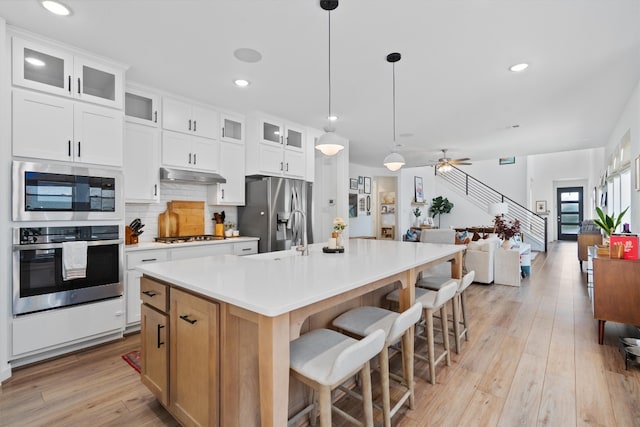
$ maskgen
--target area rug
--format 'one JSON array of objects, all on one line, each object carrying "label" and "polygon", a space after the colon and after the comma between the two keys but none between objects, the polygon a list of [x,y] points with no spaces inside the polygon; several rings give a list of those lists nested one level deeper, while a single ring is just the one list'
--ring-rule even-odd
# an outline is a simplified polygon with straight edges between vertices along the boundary
[{"label": "area rug", "polygon": [[139,350],[135,350],[121,356],[129,365],[139,373],[141,372],[141,355]]}]

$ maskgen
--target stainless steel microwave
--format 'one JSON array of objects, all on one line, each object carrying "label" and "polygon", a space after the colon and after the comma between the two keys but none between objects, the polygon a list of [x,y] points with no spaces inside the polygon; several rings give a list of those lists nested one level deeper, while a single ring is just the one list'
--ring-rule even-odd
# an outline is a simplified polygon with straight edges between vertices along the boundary
[{"label": "stainless steel microwave", "polygon": [[123,202],[122,197],[123,179],[121,171],[60,164],[48,164],[20,161],[13,161],[12,219],[15,221],[60,220],[123,220]]}]

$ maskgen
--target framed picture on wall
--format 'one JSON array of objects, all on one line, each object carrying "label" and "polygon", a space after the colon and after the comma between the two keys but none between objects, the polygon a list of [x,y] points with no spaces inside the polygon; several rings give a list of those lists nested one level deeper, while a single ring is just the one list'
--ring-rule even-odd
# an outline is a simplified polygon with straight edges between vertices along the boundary
[{"label": "framed picture on wall", "polygon": [[353,217],[357,217],[357,212],[358,196],[356,193],[352,193],[350,194],[349,195],[349,202],[348,206],[349,216],[351,218]]},{"label": "framed picture on wall", "polygon": [[415,176],[414,179],[414,186],[415,202],[418,203],[424,203],[423,182],[423,181],[422,177]]},{"label": "framed picture on wall", "polygon": [[371,177],[364,177],[364,193],[367,194],[371,194]]},{"label": "framed picture on wall", "polygon": [[505,165],[514,164],[515,162],[515,157],[505,157],[499,159],[499,165]]},{"label": "framed picture on wall", "polygon": [[358,190],[358,180],[355,178],[351,178],[350,181],[350,190]]},{"label": "framed picture on wall", "polygon": [[546,200],[538,200],[540,201],[536,201],[536,213],[547,213],[547,204]]}]

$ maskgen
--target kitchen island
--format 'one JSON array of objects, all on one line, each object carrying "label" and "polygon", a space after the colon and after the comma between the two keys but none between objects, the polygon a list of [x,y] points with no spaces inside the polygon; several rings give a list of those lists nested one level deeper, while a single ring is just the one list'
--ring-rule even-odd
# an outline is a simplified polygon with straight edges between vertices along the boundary
[{"label": "kitchen island", "polygon": [[[324,254],[321,244],[311,246],[309,256],[301,257],[290,251],[245,257],[225,255],[144,265],[138,268],[144,275],[142,297],[145,302],[145,290],[154,295],[164,292],[167,296],[165,311],[169,317],[169,334],[165,337],[166,329],[157,325],[158,347],[169,339],[169,392],[161,402],[185,424],[205,424],[231,426],[285,426],[290,411],[305,405],[301,384],[289,383],[289,342],[299,336],[301,331],[329,325],[334,317],[353,306],[380,303],[387,292],[395,287],[400,288],[400,309],[404,310],[413,304],[415,293],[414,285],[419,271],[450,260],[452,277],[462,277],[462,246],[439,244],[420,244],[392,241],[350,240],[344,254]],[[193,375],[193,362],[182,364],[178,360],[187,340],[176,336],[183,327],[197,324],[197,313],[210,316],[199,324],[208,326],[204,335],[207,342],[203,347],[211,354],[204,354],[209,369],[205,375]],[[174,384],[187,381],[205,378],[203,387],[209,387],[208,402],[192,407],[200,415],[184,414],[184,402],[191,402],[180,396],[180,390],[194,389]],[[185,298],[194,298],[211,304],[191,312]],[[197,348],[190,349],[184,357],[192,357]],[[156,328],[149,324],[150,331],[155,334]],[[143,321],[143,343],[145,333]]]}]

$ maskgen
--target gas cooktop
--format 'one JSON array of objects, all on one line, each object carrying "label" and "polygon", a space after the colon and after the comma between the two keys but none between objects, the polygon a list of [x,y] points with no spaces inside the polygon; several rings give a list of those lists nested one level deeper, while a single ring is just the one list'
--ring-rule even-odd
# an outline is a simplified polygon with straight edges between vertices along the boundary
[{"label": "gas cooktop", "polygon": [[197,235],[193,236],[189,236],[169,237],[156,237],[155,242],[172,244],[175,243],[181,243],[203,241],[219,240],[223,240],[226,238],[222,236],[210,235]]}]

